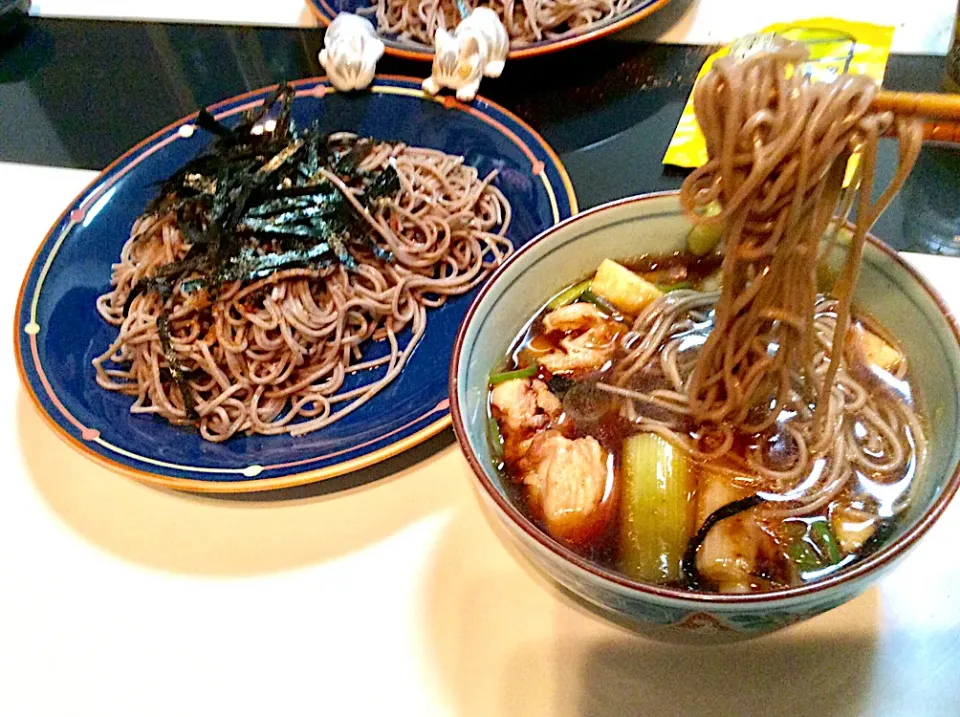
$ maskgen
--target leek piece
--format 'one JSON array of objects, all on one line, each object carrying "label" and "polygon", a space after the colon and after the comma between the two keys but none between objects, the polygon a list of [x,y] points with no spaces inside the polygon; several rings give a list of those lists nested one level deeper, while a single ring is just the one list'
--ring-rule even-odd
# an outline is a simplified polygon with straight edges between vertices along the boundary
[{"label": "leek piece", "polygon": [[841,548],[846,553],[853,553],[858,551],[876,531],[878,526],[878,519],[876,515],[850,506],[840,506],[833,511],[831,517],[831,526]]},{"label": "leek piece", "polygon": [[721,240],[723,233],[723,227],[720,225],[706,225],[700,224],[693,227],[688,234],[687,239],[687,246],[690,252],[697,256],[705,256],[714,250]]},{"label": "leek piece", "polygon": [[[704,256],[714,250],[721,240],[723,233],[722,224],[710,225],[696,224],[689,232],[687,238],[687,246],[690,252],[698,256]],[[712,217],[720,214],[721,208],[718,202],[712,202],[703,209],[701,216],[705,217]]]},{"label": "leek piece", "polygon": [[884,370],[891,373],[896,371],[903,359],[899,351],[888,343],[882,338],[868,329],[856,327],[855,331],[862,343],[863,352],[867,363],[878,366]]},{"label": "leek piece", "polygon": [[629,437],[623,444],[623,476],[620,542],[620,569],[635,579],[656,583],[679,582],[681,578],[681,563],[692,531],[695,503],[692,499],[693,477],[686,454],[656,434],[643,433]]},{"label": "leek piece", "polygon": [[638,314],[650,303],[661,296],[662,292],[652,283],[632,271],[612,260],[606,258],[599,266],[590,288],[592,293],[606,300],[620,311],[634,315]]},{"label": "leek piece", "polygon": [[839,270],[826,263],[820,262],[816,268],[816,284],[818,293],[832,295],[836,286],[839,275]]},{"label": "leek piece", "polygon": [[[757,546],[752,536],[757,531],[750,521],[728,521],[759,504],[762,499],[734,483],[727,474],[712,470],[708,466],[699,466],[697,486],[697,533],[688,545],[684,568],[689,586],[695,586],[702,577],[716,584],[721,592],[749,592],[757,562]],[[802,530],[801,537],[806,532],[806,525],[801,523]]]},{"label": "leek piece", "polygon": [[591,285],[592,279],[588,279],[573,286],[565,290],[552,299],[547,305],[547,309],[552,311],[561,308],[577,301],[585,291],[589,290]]},{"label": "leek piece", "polygon": [[714,200],[703,207],[697,214],[704,217],[713,217],[719,215],[722,210],[722,208],[718,200]]}]

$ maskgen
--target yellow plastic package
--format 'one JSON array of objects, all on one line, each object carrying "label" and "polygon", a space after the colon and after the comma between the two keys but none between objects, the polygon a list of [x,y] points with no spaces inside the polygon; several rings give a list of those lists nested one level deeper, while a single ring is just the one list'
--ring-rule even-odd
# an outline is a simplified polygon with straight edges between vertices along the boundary
[{"label": "yellow plastic package", "polygon": [[[803,42],[809,50],[809,59],[804,69],[813,79],[829,80],[843,73],[865,74],[882,83],[895,28],[829,18],[815,18],[771,25],[763,29],[760,33],[773,33],[795,41]],[[691,168],[698,167],[707,161],[706,146],[695,117],[691,93],[663,160],[663,164]],[[729,53],[731,47],[727,46],[710,56],[704,63],[697,77],[697,82],[709,70],[715,60]]]}]

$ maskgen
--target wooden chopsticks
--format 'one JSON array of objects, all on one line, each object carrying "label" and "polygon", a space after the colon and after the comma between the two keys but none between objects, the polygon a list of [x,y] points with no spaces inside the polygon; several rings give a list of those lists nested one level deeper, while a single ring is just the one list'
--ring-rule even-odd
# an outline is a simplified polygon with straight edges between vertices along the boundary
[{"label": "wooden chopsticks", "polygon": [[954,94],[897,92],[891,91],[880,91],[872,104],[872,109],[879,111],[891,111],[899,115],[921,115],[927,120],[924,125],[924,140],[960,143],[960,95]]},{"label": "wooden chopsticks", "polygon": [[937,121],[929,121],[924,123],[924,140],[960,144],[960,122]]},{"label": "wooden chopsticks", "polygon": [[891,111],[897,114],[912,115],[921,115],[932,120],[943,120],[960,122],[960,94],[895,92],[896,91],[880,91],[872,103],[872,108],[877,111]]}]

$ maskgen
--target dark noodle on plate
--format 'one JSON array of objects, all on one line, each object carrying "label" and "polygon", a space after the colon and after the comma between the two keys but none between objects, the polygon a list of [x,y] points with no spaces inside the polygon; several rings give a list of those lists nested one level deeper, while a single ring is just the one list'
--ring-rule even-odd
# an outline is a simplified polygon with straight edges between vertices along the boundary
[{"label": "dark noodle on plate", "polygon": [[[112,288],[96,301],[101,317],[118,328],[117,338],[94,362],[100,387],[134,396],[133,413],[154,413],[172,422],[196,424],[205,440],[222,441],[239,432],[302,435],[329,425],[363,405],[399,374],[425,331],[429,309],[476,286],[513,248],[505,235],[510,223],[510,203],[491,183],[495,173],[482,177],[459,156],[342,133],[323,134],[314,128],[295,129],[289,116],[295,92],[283,85],[231,130],[202,112],[197,125],[219,135],[213,150],[189,162],[168,180],[134,227],[113,272]],[[374,341],[388,346],[386,355],[370,358],[366,349]],[[345,376],[361,372],[365,379],[359,387],[344,389]],[[408,327],[411,335],[402,343],[400,333]]]},{"label": "dark noodle on plate", "polygon": [[[501,17],[511,42],[511,47],[520,47],[541,41],[561,38],[574,33],[584,32],[622,14],[633,6],[639,4],[636,0],[494,0],[482,3],[466,2],[468,8],[483,6],[492,8]],[[461,19],[456,0],[373,0],[379,32],[429,46],[433,46],[433,38],[438,28],[454,29]]]},{"label": "dark noodle on plate", "polygon": [[[462,7],[468,11],[476,7],[488,7],[500,16],[510,40],[509,58],[531,57],[582,44],[618,31],[654,13],[671,0],[573,0],[569,2],[556,2],[552,0],[518,0],[514,2],[465,0]],[[307,0],[308,5],[324,25],[330,25],[340,12],[350,12],[366,17],[374,24],[389,53],[408,58],[430,61],[434,53],[434,35],[441,26],[452,33],[462,17],[456,0],[339,0]]]},{"label": "dark noodle on plate", "polygon": [[[28,397],[72,447],[139,481],[190,491],[241,492],[274,489],[323,480],[381,462],[429,439],[450,424],[446,373],[453,341],[473,296],[498,259],[577,211],[571,182],[557,156],[539,135],[508,111],[485,99],[450,106],[426,96],[416,78],[377,77],[365,93],[339,93],[323,78],[291,81],[281,97],[273,85],[221,101],[158,130],[107,166],[64,211],[45,238],[27,272],[17,308],[16,356]],[[294,385],[290,379],[312,369],[322,374],[315,390]],[[321,429],[293,436],[295,426],[320,423],[339,413]],[[271,433],[242,429],[241,413]],[[346,307],[339,323],[328,316],[334,306]],[[281,121],[281,108],[290,102],[289,124]],[[98,384],[99,378],[125,390],[106,390]],[[190,399],[199,419],[187,416]]]}]

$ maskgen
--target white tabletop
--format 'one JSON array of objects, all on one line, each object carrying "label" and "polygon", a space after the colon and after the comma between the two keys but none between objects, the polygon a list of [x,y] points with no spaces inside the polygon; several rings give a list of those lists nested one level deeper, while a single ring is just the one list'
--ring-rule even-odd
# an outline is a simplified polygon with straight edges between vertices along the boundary
[{"label": "white tabletop", "polygon": [[[949,47],[957,8],[957,0],[890,0],[886,3],[875,0],[806,0],[802,3],[787,3],[774,0],[673,0],[669,5],[617,37],[627,40],[637,39],[700,44],[725,43],[775,22],[830,16],[896,26],[893,44],[893,52],[921,54],[944,54]],[[175,21],[311,27],[317,25],[304,0],[138,0],[34,0],[32,14],[53,17],[80,17],[166,20]]]},{"label": "white tabletop", "polygon": [[[733,715],[956,717],[960,709],[960,504],[953,505],[918,548],[882,583],[851,603],[799,626],[738,646],[704,649],[664,645],[638,638],[585,612],[514,556],[488,524],[471,487],[470,471],[454,444],[399,474],[334,495],[278,502],[216,500],[148,488],[93,464],[55,437],[19,386],[11,350],[0,355],[0,435],[7,461],[0,504],[0,715],[12,717],[78,715],[105,717],[360,715],[555,717]],[[5,224],[0,280],[0,315],[11,319],[22,274],[47,228],[94,173],[0,163],[0,208]],[[912,255],[910,259],[960,312],[959,260]]]}]

